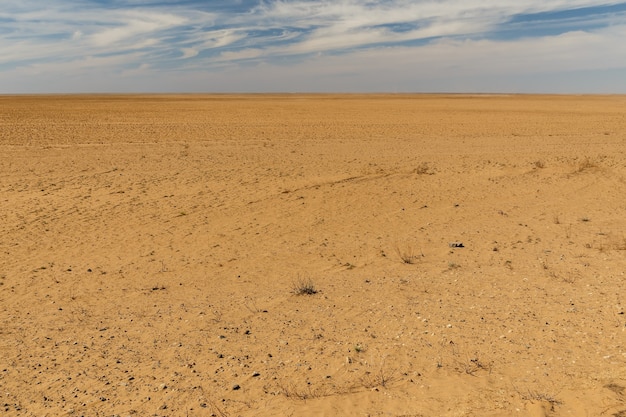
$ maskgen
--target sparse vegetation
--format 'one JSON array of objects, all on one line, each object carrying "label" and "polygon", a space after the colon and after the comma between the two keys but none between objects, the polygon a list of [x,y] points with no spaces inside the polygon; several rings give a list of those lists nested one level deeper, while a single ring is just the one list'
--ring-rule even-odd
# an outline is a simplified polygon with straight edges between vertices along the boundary
[{"label": "sparse vegetation", "polygon": [[622,237],[621,239],[615,239],[612,243],[611,247],[615,250],[619,250],[622,251],[626,250],[626,238]]},{"label": "sparse vegetation", "polygon": [[217,323],[221,322],[222,318],[222,312],[219,310],[214,310],[213,313],[212,321],[215,323]]},{"label": "sparse vegetation", "polygon": [[549,403],[551,407],[551,411],[554,411],[554,407],[562,403],[554,396],[543,392],[533,391],[529,390],[527,393],[521,395],[521,399],[528,401],[541,401]]},{"label": "sparse vegetation", "polygon": [[360,379],[360,383],[366,388],[387,387],[387,385],[395,381],[397,378],[395,374],[395,371],[386,369],[383,362],[381,366],[378,371],[374,372],[366,371]]},{"label": "sparse vegetation", "polygon": [[324,397],[335,393],[329,392],[327,386],[326,389],[322,387],[315,389],[310,385],[308,385],[304,388],[300,388],[294,383],[279,383],[278,386],[279,393],[283,395],[287,398],[301,400],[308,400],[308,399]]},{"label": "sparse vegetation", "polygon": [[457,369],[461,370],[468,375],[475,376],[476,372],[480,370],[484,370],[491,374],[491,364],[486,364],[481,361],[477,356],[472,358],[468,358],[465,362],[459,362]]},{"label": "sparse vegetation", "polygon": [[601,234],[605,236],[604,242],[600,242],[598,247],[597,247],[600,252],[605,252],[609,250],[615,250],[622,251],[626,250],[626,237],[619,237],[612,234],[607,235]]},{"label": "sparse vegetation", "polygon": [[222,417],[228,417],[228,414],[213,401],[207,398],[207,402],[204,402],[199,405],[203,408],[206,408],[208,404],[209,405],[210,405],[212,412],[211,416]]},{"label": "sparse vegetation", "polygon": [[421,252],[420,255],[417,255],[414,250],[411,246],[405,246],[404,250],[397,246],[396,245],[395,250],[397,254],[404,264],[416,264],[419,258],[425,256]]},{"label": "sparse vegetation", "polygon": [[311,278],[309,277],[299,277],[293,282],[292,288],[292,292],[297,295],[315,295],[318,291],[315,286]]},{"label": "sparse vegetation", "polygon": [[247,297],[244,303],[244,305],[248,310],[249,311],[254,314],[268,311],[260,308],[259,308],[254,300],[249,300]]},{"label": "sparse vegetation", "polygon": [[576,172],[580,173],[581,172],[594,168],[597,168],[598,165],[594,162],[588,157],[585,157],[584,159],[580,161],[577,167]]},{"label": "sparse vegetation", "polygon": [[625,387],[619,385],[614,383],[611,383],[604,386],[604,387],[612,391],[616,394],[621,396],[624,394],[625,388]]},{"label": "sparse vegetation", "polygon": [[431,175],[432,173],[427,163],[423,162],[414,169],[414,173],[420,175]]},{"label": "sparse vegetation", "polygon": [[456,269],[460,268],[460,264],[459,264],[455,262],[452,261],[448,262],[448,269],[453,270],[451,269]]}]

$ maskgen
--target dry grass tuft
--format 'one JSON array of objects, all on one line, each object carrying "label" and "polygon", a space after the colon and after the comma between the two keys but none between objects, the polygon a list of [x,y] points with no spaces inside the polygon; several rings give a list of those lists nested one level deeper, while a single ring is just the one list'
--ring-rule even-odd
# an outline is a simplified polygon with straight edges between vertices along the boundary
[{"label": "dry grass tuft", "polygon": [[432,175],[433,173],[427,163],[423,162],[414,169],[414,173],[418,175]]},{"label": "dry grass tuft", "polygon": [[554,411],[554,407],[563,403],[552,395],[543,392],[533,391],[529,390],[526,394],[521,395],[521,399],[528,401],[538,401],[545,402],[549,403],[551,407],[551,411]]},{"label": "dry grass tuft", "polygon": [[395,251],[404,264],[416,264],[419,258],[424,256],[422,252],[418,256],[412,246],[407,246],[403,249],[397,246],[396,245]]},{"label": "dry grass tuft", "polygon": [[588,157],[585,157],[584,159],[580,161],[576,169],[576,172],[580,173],[584,171],[598,167],[597,163],[593,161]]},{"label": "dry grass tuft", "polygon": [[378,370],[373,372],[371,371],[367,371],[363,374],[359,380],[360,384],[364,387],[369,389],[374,388],[380,387],[385,388],[390,384],[396,381],[398,378],[396,374],[396,370],[385,368],[385,361],[383,360],[382,364]]},{"label": "dry grass tuft", "polygon": [[314,295],[319,291],[315,287],[314,283],[310,277],[299,277],[292,283],[292,292],[297,295]]}]

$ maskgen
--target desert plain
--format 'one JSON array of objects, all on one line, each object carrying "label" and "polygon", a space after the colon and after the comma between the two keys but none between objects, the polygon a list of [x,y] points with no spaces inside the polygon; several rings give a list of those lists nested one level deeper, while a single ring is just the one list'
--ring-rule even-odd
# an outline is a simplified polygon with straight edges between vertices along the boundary
[{"label": "desert plain", "polygon": [[102,95],[0,96],[0,415],[14,416],[626,416],[626,96],[440,95],[284,95]]}]

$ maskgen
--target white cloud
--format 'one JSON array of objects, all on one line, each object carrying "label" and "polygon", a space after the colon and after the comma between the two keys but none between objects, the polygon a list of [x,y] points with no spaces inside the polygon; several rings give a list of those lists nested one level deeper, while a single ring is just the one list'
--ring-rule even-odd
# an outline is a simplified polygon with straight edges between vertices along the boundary
[{"label": "white cloud", "polygon": [[[380,74],[387,74],[409,85],[414,78],[437,79],[461,75],[549,73],[574,69],[591,71],[625,66],[622,42],[626,37],[624,22],[610,15],[598,15],[584,23],[588,29],[551,36],[497,40],[492,32],[518,15],[619,4],[623,1],[577,0],[501,0],[494,2],[471,0],[311,0],[281,1],[267,0],[245,13],[219,12],[208,13],[193,8],[193,3],[151,6],[149,1],[134,1],[132,7],[105,8],[83,0],[50,0],[43,9],[39,0],[4,0],[0,18],[4,20],[0,40],[0,88],[15,86],[21,74],[54,74],[71,79],[74,74],[110,74],[109,78],[123,73],[127,79],[149,73],[152,80],[167,76],[174,77],[182,86],[195,77],[179,78],[179,74],[195,74],[200,80],[207,68],[211,70],[211,79],[245,77],[245,82],[232,85],[241,86],[258,81],[258,86],[287,85],[289,81],[317,79],[315,88],[333,84],[328,79],[334,76],[346,83],[342,74],[354,74],[349,82],[355,86],[368,77],[375,81]],[[252,74],[249,65],[237,66],[239,61],[256,64]],[[154,88],[172,84],[155,82]],[[223,73],[223,65],[233,64]],[[544,22],[554,26],[560,22]]]},{"label": "white cloud", "polygon": [[186,19],[180,16],[154,13],[125,12],[118,17],[118,26],[106,29],[95,33],[90,36],[90,40],[94,45],[99,47],[106,46],[126,40],[160,31],[181,25],[185,23]]},{"label": "white cloud", "polygon": [[34,63],[24,67],[18,68],[16,72],[30,75],[49,74],[59,75],[62,74],[83,74],[95,69],[103,69],[119,67],[133,63],[140,57],[138,54],[130,54],[128,55],[123,55],[100,57],[89,55],[69,61],[57,62]]},{"label": "white cloud", "polygon": [[192,58],[198,55],[199,53],[199,51],[197,49],[193,48],[181,48],[181,50],[183,54],[181,58],[181,59],[185,59]]},{"label": "white cloud", "polygon": [[[316,55],[291,65],[275,65],[268,62],[254,66],[230,67],[226,70],[214,70],[209,73],[196,72],[188,74],[189,85],[204,86],[205,91],[338,91],[356,92],[362,91],[499,92],[584,92],[626,93],[626,79],[621,75],[626,69],[626,51],[620,47],[626,34],[626,25],[592,33],[574,32],[554,37],[529,38],[512,41],[444,39],[418,47],[395,46],[371,48],[339,55]],[[555,83],[562,77],[558,74],[572,74],[572,83],[565,86]],[[605,80],[607,71],[615,70],[610,83]]]},{"label": "white cloud", "polygon": [[[258,42],[268,41],[262,46],[265,57],[307,53],[347,51],[356,48],[450,36],[472,37],[487,34],[516,15],[556,11],[574,8],[616,4],[621,1],[557,0],[531,0],[522,2],[510,0],[502,0],[485,6],[485,1],[471,0],[422,1],[418,2],[408,0],[372,1],[342,0],[302,1],[278,1],[262,3],[240,24],[268,28],[293,27],[304,31],[291,43],[275,45],[268,36]],[[395,31],[387,25],[404,25],[404,31]]]},{"label": "white cloud", "polygon": [[255,58],[259,57],[263,54],[263,50],[259,49],[249,48],[250,49],[245,49],[233,52],[229,51],[222,52],[219,59],[228,61]]},{"label": "white cloud", "polygon": [[247,36],[240,31],[229,29],[223,30],[214,30],[202,33],[200,37],[203,41],[202,46],[207,49],[224,47],[245,38]]}]

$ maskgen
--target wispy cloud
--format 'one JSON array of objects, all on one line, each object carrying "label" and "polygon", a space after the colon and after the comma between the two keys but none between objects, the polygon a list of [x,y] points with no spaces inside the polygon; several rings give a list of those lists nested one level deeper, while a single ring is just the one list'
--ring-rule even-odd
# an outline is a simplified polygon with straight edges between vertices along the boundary
[{"label": "wispy cloud", "polygon": [[[432,78],[451,72],[450,68],[464,68],[465,72],[492,73],[496,67],[503,76],[523,68],[534,73],[613,68],[626,65],[624,48],[616,44],[626,28],[626,2],[593,0],[502,0],[488,3],[476,0],[318,0],[210,1],[192,0],[173,2],[154,0],[49,0],[43,9],[39,0],[4,0],[0,16],[0,90],[20,89],[18,81],[23,74],[67,74],[69,85],[73,72],[87,77],[96,62],[114,83],[115,78],[152,74],[155,80],[173,74],[189,73],[185,79],[229,77],[249,70],[250,65],[258,66],[258,74],[267,68],[289,69],[305,75],[315,68],[329,86],[332,69],[358,77],[373,73],[371,68],[391,73],[398,72],[392,65],[408,65],[414,72],[433,67]],[[593,57],[594,62],[585,61],[583,57]],[[226,64],[229,73],[220,74]],[[258,78],[260,85],[269,81]]]},{"label": "wispy cloud", "polygon": [[109,47],[116,44],[126,48],[130,44],[132,49],[137,49],[132,46],[137,38],[149,37],[171,28],[180,26],[188,20],[178,15],[155,13],[149,13],[138,11],[127,11],[116,13],[114,24],[90,35],[89,40],[95,47]]}]

